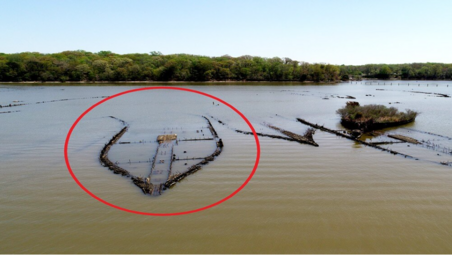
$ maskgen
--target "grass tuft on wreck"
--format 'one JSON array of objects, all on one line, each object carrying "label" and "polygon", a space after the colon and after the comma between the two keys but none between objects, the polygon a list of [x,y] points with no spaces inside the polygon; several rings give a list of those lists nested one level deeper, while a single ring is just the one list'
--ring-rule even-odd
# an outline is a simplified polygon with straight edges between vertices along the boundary
[{"label": "grass tuft on wreck", "polygon": [[348,101],[346,106],[337,110],[337,114],[341,115],[341,123],[345,128],[352,129],[358,129],[363,132],[367,132],[375,130],[407,124],[413,122],[419,113],[408,109],[404,112],[399,111],[396,107],[388,107],[381,105],[372,104],[368,105],[360,106],[358,102]]}]

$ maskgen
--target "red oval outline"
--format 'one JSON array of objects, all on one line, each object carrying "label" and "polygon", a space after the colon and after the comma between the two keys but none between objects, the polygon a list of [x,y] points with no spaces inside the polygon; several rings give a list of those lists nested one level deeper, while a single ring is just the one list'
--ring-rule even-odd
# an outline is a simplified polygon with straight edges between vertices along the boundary
[{"label": "red oval outline", "polygon": [[[75,181],[84,191],[97,200],[107,205],[117,209],[131,213],[153,216],[173,216],[193,213],[205,210],[218,205],[226,201],[231,198],[243,189],[247,185],[254,175],[258,166],[260,158],[260,145],[259,140],[254,128],[247,118],[237,109],[223,100],[209,94],[192,89],[176,87],[145,87],[143,88],[133,89],[118,93],[108,97],[96,103],[83,112],[72,125],[67,134],[64,147],[64,154],[66,165],[71,176]],[[149,90],[161,90],[159,89],[178,90],[199,94],[213,99],[218,101],[232,109],[234,111],[245,121],[252,131],[256,142],[256,160],[252,171],[243,184],[236,190],[226,197],[212,204],[197,209],[186,211],[171,213],[151,213],[132,210],[115,205],[100,198],[95,195],[85,187],[81,183],[74,174],[69,162],[68,153],[68,146],[70,138],[74,129],[83,117],[96,107],[111,99],[127,94],[140,91]]]}]

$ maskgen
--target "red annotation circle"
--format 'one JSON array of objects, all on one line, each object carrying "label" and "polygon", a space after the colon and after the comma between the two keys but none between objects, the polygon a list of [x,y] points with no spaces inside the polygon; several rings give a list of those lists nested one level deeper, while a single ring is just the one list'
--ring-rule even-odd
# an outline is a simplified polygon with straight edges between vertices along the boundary
[{"label": "red annotation circle", "polygon": [[[254,175],[257,169],[260,157],[260,145],[259,140],[254,128],[247,118],[237,109],[228,103],[216,97],[206,93],[191,89],[176,87],[145,87],[143,88],[133,89],[113,95],[100,101],[90,107],[78,117],[69,130],[66,137],[64,149],[64,154],[65,160],[69,173],[78,185],[87,193],[94,198],[103,203],[114,208],[124,211],[137,214],[155,216],[172,216],[188,214],[198,212],[218,205],[226,201],[231,198],[244,188],[247,185]],[[232,109],[235,112],[245,121],[252,131],[256,142],[256,157],[254,166],[250,174],[242,185],[228,196],[212,204],[197,209],[186,211],[170,213],[151,213],[132,210],[115,205],[104,200],[95,195],[90,191],[77,179],[70,165],[68,155],[68,146],[72,132],[82,118],[96,107],[111,99],[127,94],[145,90],[176,90],[194,93],[208,97],[218,101]]]}]

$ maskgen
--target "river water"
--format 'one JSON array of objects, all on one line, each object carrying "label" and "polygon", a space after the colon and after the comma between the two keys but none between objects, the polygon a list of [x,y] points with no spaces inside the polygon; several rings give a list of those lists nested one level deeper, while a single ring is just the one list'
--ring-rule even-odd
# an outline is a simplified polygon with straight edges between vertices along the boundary
[{"label": "river water", "polygon": [[[216,85],[180,84],[176,86],[205,92],[228,102],[245,115],[258,132],[281,135],[265,125],[270,124],[302,135],[308,127],[295,120],[301,118],[335,130],[341,129],[339,116],[334,112],[353,97],[361,104],[382,104],[403,110],[410,109],[421,112],[414,123],[399,128],[387,129],[385,133],[402,134],[424,141],[424,145],[390,144],[381,146],[419,158],[415,160],[374,149],[318,130],[313,137],[320,147],[259,136],[261,155],[258,168],[250,183],[228,201],[209,209],[186,215],[166,217],[146,216],[122,211],[101,203],[82,190],[71,177],[65,163],[63,150],[67,133],[78,116],[104,97],[143,86],[136,85],[68,86],[34,86],[0,85],[0,105],[25,105],[0,108],[0,227],[0,253],[452,253],[452,167],[439,164],[452,162],[452,156],[446,152],[452,147],[452,98],[440,97],[436,93],[452,95],[452,82],[444,81],[365,81],[359,82],[323,85],[279,84],[246,84]],[[74,129],[68,147],[68,155],[74,174],[85,187],[98,197],[112,204],[135,211],[151,213],[170,213],[194,210],[221,200],[239,188],[252,171],[256,157],[256,143],[253,136],[236,133],[234,129],[251,131],[243,119],[226,105],[198,94],[172,90],[146,90],[111,99],[89,112]],[[99,163],[98,156],[104,144],[124,126],[110,115],[123,120],[129,125],[129,130],[119,141],[129,142],[112,146],[109,157],[138,177],[148,175],[157,146],[155,139],[160,134],[177,133],[179,138],[202,138],[209,135],[204,115],[210,119],[224,145],[222,155],[159,196],[144,195],[128,178],[114,174]],[[198,141],[174,146],[177,157],[188,159],[174,162],[174,168],[184,170],[191,158],[208,156],[216,147],[212,141]],[[384,136],[371,138],[375,141],[388,140]]]}]

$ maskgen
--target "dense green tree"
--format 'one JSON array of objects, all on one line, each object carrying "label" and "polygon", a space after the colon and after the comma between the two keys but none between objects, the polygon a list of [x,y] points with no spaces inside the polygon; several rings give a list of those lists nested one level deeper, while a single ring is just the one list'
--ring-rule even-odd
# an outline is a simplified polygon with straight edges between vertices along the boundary
[{"label": "dense green tree", "polygon": [[79,50],[50,54],[43,54],[35,52],[28,52],[13,54],[0,53],[0,81],[98,81],[202,81],[225,80],[266,81],[309,81],[322,82],[353,79],[366,78],[374,78],[387,79],[391,78],[414,79],[452,79],[452,65],[435,63],[417,63],[396,65],[372,64],[358,66],[346,65],[341,66],[319,63],[312,64],[293,60],[289,58],[265,58],[247,55],[239,57],[232,57],[228,55],[217,57],[210,57],[185,54],[165,55],[155,50],[149,54],[116,54],[109,51],[102,51],[95,53]]},{"label": "dense green tree", "polygon": [[392,73],[392,71],[390,67],[386,65],[383,65],[380,69],[377,76],[382,79],[387,79],[391,77]]}]

